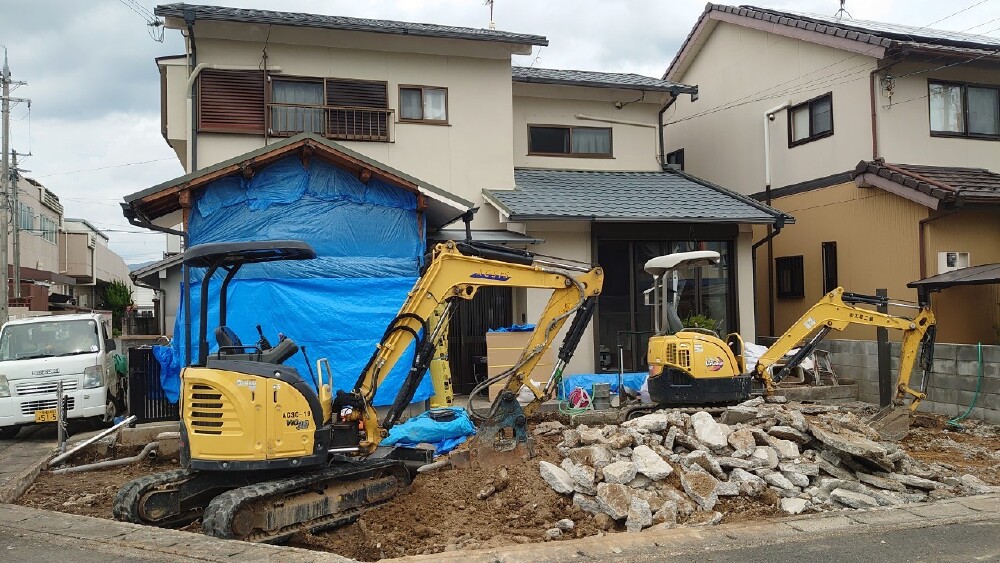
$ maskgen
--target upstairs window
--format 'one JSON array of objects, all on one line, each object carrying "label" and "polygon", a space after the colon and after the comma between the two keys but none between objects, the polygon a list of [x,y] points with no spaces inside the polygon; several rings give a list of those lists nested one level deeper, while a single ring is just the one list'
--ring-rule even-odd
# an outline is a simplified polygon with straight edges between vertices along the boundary
[{"label": "upstairs window", "polygon": [[671,152],[666,154],[666,163],[669,165],[673,165],[672,167],[684,171],[684,149],[682,148]]},{"label": "upstairs window", "polygon": [[199,94],[198,117],[199,132],[263,134],[265,127],[265,90],[264,73],[259,71],[206,69],[199,74]]},{"label": "upstairs window", "polygon": [[400,121],[444,124],[448,123],[447,110],[447,89],[443,88],[416,86],[400,86],[399,94]]},{"label": "upstairs window", "polygon": [[543,125],[528,125],[529,147],[528,151],[530,155],[587,157],[608,158],[612,157],[612,137],[611,128],[557,126]]},{"label": "upstairs window", "polygon": [[834,240],[829,242],[823,242],[821,247],[822,251],[823,281],[823,294],[829,293],[838,287],[837,252],[837,244]]},{"label": "upstairs window", "polygon": [[1000,88],[954,83],[932,82],[928,81],[928,90],[930,133],[937,136],[963,136],[977,138],[1000,138]]},{"label": "upstairs window", "polygon": [[833,135],[832,96],[831,92],[792,107],[788,111],[789,148]]},{"label": "upstairs window", "polygon": [[40,225],[42,232],[42,237],[47,241],[53,244],[57,244],[57,239],[58,223],[54,220],[46,216],[42,215],[40,221]]},{"label": "upstairs window", "polygon": [[33,208],[23,203],[19,202],[18,216],[19,228],[23,230],[31,231],[34,230],[34,217]]},{"label": "upstairs window", "polygon": [[271,90],[271,131],[278,133],[305,132],[324,133],[324,86],[322,81],[292,80],[283,80],[273,79]]}]

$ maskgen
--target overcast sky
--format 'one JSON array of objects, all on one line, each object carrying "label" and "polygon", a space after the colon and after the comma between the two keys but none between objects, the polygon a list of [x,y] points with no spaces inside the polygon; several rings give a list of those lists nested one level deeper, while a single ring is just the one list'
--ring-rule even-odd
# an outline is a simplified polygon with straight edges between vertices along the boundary
[{"label": "overcast sky", "polygon": [[[141,232],[125,223],[118,204],[123,196],[184,174],[183,170],[159,132],[159,76],[153,57],[183,53],[180,31],[167,30],[162,43],[152,40],[133,2],[151,12],[155,5],[142,0],[0,0],[0,45],[7,46],[13,79],[29,82],[13,95],[32,99],[29,119],[27,105],[19,104],[12,111],[13,149],[34,155],[22,161],[22,166],[61,198],[68,217],[84,217],[109,234],[112,248],[132,264],[162,258],[164,235]],[[499,30],[545,35],[551,44],[516,62],[540,67],[629,72],[660,77],[706,4],[699,0],[496,0],[494,19]],[[392,1],[298,0],[201,0],[206,4],[482,27],[489,23],[489,10],[482,0],[402,0]],[[984,23],[972,31],[997,36],[1000,25],[1000,0],[847,0],[847,10],[856,18],[962,31]],[[839,7],[837,0],[761,2],[760,6],[833,15]]]}]

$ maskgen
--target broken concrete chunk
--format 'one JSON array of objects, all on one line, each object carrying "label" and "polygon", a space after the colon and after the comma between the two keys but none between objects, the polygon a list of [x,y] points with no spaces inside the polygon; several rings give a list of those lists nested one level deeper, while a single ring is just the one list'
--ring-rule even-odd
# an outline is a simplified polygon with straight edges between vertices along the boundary
[{"label": "broken concrete chunk", "polygon": [[767,444],[776,451],[780,459],[787,460],[799,458],[800,454],[798,444],[792,441],[778,438],[768,435]]},{"label": "broken concrete chunk", "polygon": [[876,499],[868,495],[839,488],[831,491],[831,498],[835,501],[845,506],[856,509],[867,508],[872,508],[879,505]]},{"label": "broken concrete chunk", "polygon": [[631,503],[634,496],[632,489],[622,484],[616,484],[600,483],[598,486],[598,493],[596,498],[601,510],[617,521],[627,518]]},{"label": "broken concrete chunk", "polygon": [[663,502],[662,507],[657,510],[653,515],[653,523],[658,524],[662,524],[667,523],[676,525],[678,513],[678,506],[677,502],[670,500]]},{"label": "broken concrete chunk", "polygon": [[565,458],[560,465],[562,469],[566,471],[573,480],[575,490],[589,495],[596,495],[596,471],[591,466],[575,464],[569,458]]},{"label": "broken concrete chunk", "polygon": [[825,459],[822,454],[817,460],[817,464],[820,469],[830,475],[838,479],[845,480],[852,480],[855,478],[853,473],[830,462]]},{"label": "broken concrete chunk", "polygon": [[734,468],[730,475],[730,482],[738,482],[741,493],[751,496],[756,496],[763,492],[767,487],[766,481],[759,477],[742,469]]},{"label": "broken concrete chunk", "polygon": [[906,486],[899,481],[889,478],[887,473],[886,477],[860,472],[856,472],[856,477],[862,482],[880,489],[902,492],[906,492]]},{"label": "broken concrete chunk", "polygon": [[575,429],[567,429],[563,431],[563,440],[562,444],[568,448],[573,448],[577,447],[581,445],[580,437],[580,433]]},{"label": "broken concrete chunk", "polygon": [[726,479],[727,475],[714,457],[704,450],[696,450],[686,455],[683,459],[682,463],[689,467],[696,465],[701,467],[718,479]]},{"label": "broken concrete chunk", "polygon": [[604,437],[600,429],[594,428],[589,428],[582,425],[577,428],[580,438],[580,440],[583,445],[590,445],[602,442]]},{"label": "broken concrete chunk", "polygon": [[966,474],[960,477],[961,486],[968,491],[974,494],[983,494],[1000,492],[1000,487],[992,486],[984,482],[974,475]]},{"label": "broken concrete chunk", "polygon": [[632,460],[635,465],[637,472],[653,480],[659,480],[664,479],[672,473],[673,469],[666,461],[647,446],[637,446],[632,453]]},{"label": "broken concrete chunk", "polygon": [[723,469],[728,468],[733,468],[750,469],[755,465],[749,460],[725,456],[716,457],[716,460]]},{"label": "broken concrete chunk", "polygon": [[777,450],[769,446],[757,446],[751,456],[751,461],[755,462],[756,465],[770,469],[777,467],[779,462]]},{"label": "broken concrete chunk", "polygon": [[609,531],[613,529],[615,525],[615,521],[607,513],[601,512],[594,516],[594,520],[597,527],[602,530]]},{"label": "broken concrete chunk", "polygon": [[708,526],[715,525],[721,522],[723,515],[721,512],[715,511],[700,511],[691,516],[686,523],[687,526]]},{"label": "broken concrete chunk", "polygon": [[801,514],[809,504],[807,500],[800,498],[782,498],[780,501],[780,508],[785,512],[789,514]]},{"label": "broken concrete chunk", "polygon": [[599,444],[587,446],[572,449],[567,452],[567,457],[577,464],[584,465],[588,465],[596,468],[600,468],[605,466],[612,462],[613,456],[611,452],[606,446]]},{"label": "broken concrete chunk", "polygon": [[628,486],[634,489],[644,489],[652,484],[653,480],[642,474],[637,474],[634,479],[627,483]]},{"label": "broken concrete chunk", "polygon": [[735,430],[727,438],[728,443],[735,451],[733,457],[744,458],[749,457],[753,452],[756,447],[756,441],[750,429],[744,428]]},{"label": "broken concrete chunk", "polygon": [[669,429],[663,440],[661,445],[665,449],[669,451],[673,451],[674,446],[676,437],[679,431],[677,427],[675,426]]},{"label": "broken concrete chunk", "polygon": [[765,403],[764,397],[755,397],[738,404],[737,406],[742,407],[759,407]]},{"label": "broken concrete chunk", "polygon": [[659,432],[668,428],[669,424],[669,420],[666,414],[657,412],[623,422],[622,426],[629,428],[634,428],[650,432]]},{"label": "broken concrete chunk", "polygon": [[533,430],[533,435],[553,435],[564,429],[565,427],[560,421],[544,421],[536,424]]},{"label": "broken concrete chunk", "polygon": [[741,492],[740,482],[735,481],[720,481],[717,488],[717,496],[738,496]]},{"label": "broken concrete chunk", "polygon": [[766,403],[777,404],[784,404],[788,402],[787,396],[779,395],[770,395],[764,398]]},{"label": "broken concrete chunk", "polygon": [[732,430],[727,426],[716,422],[708,412],[700,411],[691,416],[691,422],[696,439],[704,443],[714,450],[725,448],[728,443],[727,439]]},{"label": "broken concrete chunk", "polygon": [[545,537],[547,540],[553,540],[558,538],[562,536],[562,531],[558,528],[551,528],[546,530]]},{"label": "broken concrete chunk", "polygon": [[770,472],[763,476],[764,481],[771,485],[785,490],[794,491],[798,491],[798,487],[783,475],[778,472]]},{"label": "broken concrete chunk", "polygon": [[691,471],[692,472],[682,472],[681,477],[681,483],[684,490],[692,500],[694,500],[703,510],[712,510],[718,501],[717,489],[719,481],[707,473]]},{"label": "broken concrete chunk", "polygon": [[884,460],[887,454],[886,449],[882,446],[858,433],[845,429],[840,429],[837,433],[813,424],[809,431],[821,442],[836,451],[874,461],[879,460]]},{"label": "broken concrete chunk", "polygon": [[820,469],[818,464],[814,463],[806,463],[784,462],[779,464],[778,469],[783,472],[789,472],[809,476],[818,476]]},{"label": "broken concrete chunk", "polygon": [[570,494],[574,492],[574,482],[567,472],[560,467],[546,461],[539,461],[539,469],[542,479],[556,492],[562,494]]},{"label": "broken concrete chunk", "polygon": [[752,421],[756,419],[758,412],[757,408],[751,407],[735,406],[733,407],[728,407],[721,416],[721,420],[724,424],[733,425]]},{"label": "broken concrete chunk", "polygon": [[803,433],[790,426],[773,426],[766,431],[770,435],[780,439],[792,441],[798,444],[806,444],[811,438]]},{"label": "broken concrete chunk", "polygon": [[640,498],[633,498],[630,505],[627,516],[625,526],[627,532],[638,532],[652,524],[653,517],[648,502]]},{"label": "broken concrete chunk", "polygon": [[810,482],[809,477],[805,475],[799,473],[791,472],[782,472],[782,475],[790,482],[797,487],[804,488],[809,486]]},{"label": "broken concrete chunk", "polygon": [[573,504],[586,512],[596,515],[603,512],[596,498],[593,496],[580,493],[575,493],[573,497]]},{"label": "broken concrete chunk", "polygon": [[790,425],[795,429],[803,433],[808,432],[809,426],[807,421],[801,411],[796,409],[790,411],[789,415],[790,421]]},{"label": "broken concrete chunk", "polygon": [[636,475],[636,465],[630,461],[619,461],[608,465],[603,468],[604,482],[611,484],[625,484],[634,479]]},{"label": "broken concrete chunk", "polygon": [[630,434],[621,432],[615,432],[605,439],[605,443],[612,449],[617,450],[621,450],[625,448],[633,446],[633,438]]},{"label": "broken concrete chunk", "polygon": [[909,487],[930,491],[936,489],[945,487],[942,483],[928,479],[900,473],[892,473],[890,477]]}]

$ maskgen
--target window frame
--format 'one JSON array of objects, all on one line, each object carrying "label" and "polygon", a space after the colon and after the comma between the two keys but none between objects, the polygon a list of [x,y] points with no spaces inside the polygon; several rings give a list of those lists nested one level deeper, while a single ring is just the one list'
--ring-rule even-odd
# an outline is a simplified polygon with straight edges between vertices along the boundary
[{"label": "window frame", "polygon": [[[792,256],[776,257],[774,266],[775,270],[775,296],[779,299],[801,299],[805,297],[804,271],[804,258],[802,254]],[[792,277],[790,281],[790,287],[784,289],[781,278],[782,270],[789,269]]]},{"label": "window frame", "polygon": [[680,148],[666,154],[665,157],[667,167],[672,164],[676,164],[679,165],[679,170],[684,171],[685,167],[685,163],[684,159],[685,153],[684,148]]},{"label": "window frame", "polygon": [[[788,107],[787,112],[788,148],[791,148],[831,136],[834,134],[834,115],[832,99],[832,90],[823,94],[807,100],[798,104]],[[830,108],[830,130],[819,133],[814,133],[814,123],[812,109],[812,105],[826,98],[829,98]],[[794,140],[793,133],[793,115],[795,111],[804,107],[807,108],[809,119],[809,135],[799,140]]]},{"label": "window frame", "polygon": [[[587,158],[610,159],[614,159],[614,151],[613,128],[608,127],[575,126],[559,124],[551,124],[529,123],[526,128],[527,136],[527,140],[528,156],[540,156],[574,158]],[[542,128],[548,128],[569,129],[569,153],[557,153],[532,151],[531,140],[531,130],[533,127]],[[572,137],[574,129],[607,130],[609,135],[609,153],[574,153]]]},{"label": "window frame", "polygon": [[837,241],[827,241],[821,243],[822,281],[824,294],[828,293],[839,287],[838,263],[837,250]]},{"label": "window frame", "polygon": [[[41,237],[48,242],[52,244],[58,244],[58,233],[59,225],[58,221],[52,219],[45,215],[40,215],[40,221],[39,229],[41,232]],[[45,228],[45,222],[48,222],[52,226],[51,230]]]},{"label": "window frame", "polygon": [[[927,84],[927,103],[928,129],[930,137],[957,138],[965,138],[981,140],[1000,141],[1000,131],[995,135],[979,133],[970,133],[969,128],[969,107],[968,88],[991,89],[997,91],[998,100],[1000,100],[1000,85],[933,79],[928,77]],[[961,87],[963,132],[937,131],[931,129],[931,102],[930,89],[932,85]],[[1000,115],[1000,101],[997,110]]]},{"label": "window frame", "polygon": [[[400,123],[416,123],[432,125],[450,125],[449,89],[445,87],[425,85],[403,84],[399,84],[397,90],[397,121]],[[443,90],[445,94],[445,120],[435,120],[422,118],[418,119],[402,118],[402,89],[414,90],[419,90],[421,97],[421,115],[423,115],[423,108],[424,90]]]}]

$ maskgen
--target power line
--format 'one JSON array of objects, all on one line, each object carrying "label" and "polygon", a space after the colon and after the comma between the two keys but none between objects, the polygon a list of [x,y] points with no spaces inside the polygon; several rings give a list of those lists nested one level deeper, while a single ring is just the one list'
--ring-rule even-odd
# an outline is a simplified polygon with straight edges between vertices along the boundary
[{"label": "power line", "polygon": [[963,9],[959,10],[955,12],[919,28],[917,29],[923,29],[931,26],[941,22],[961,13],[965,12],[989,1],[990,0],[979,0],[979,1]]},{"label": "power line", "polygon": [[156,162],[160,162],[175,159],[172,157],[166,157],[168,158],[157,159],[106,166],[94,168],[62,172],[38,176],[34,176],[36,179],[53,177],[57,176],[95,171],[132,166],[142,165]]}]

